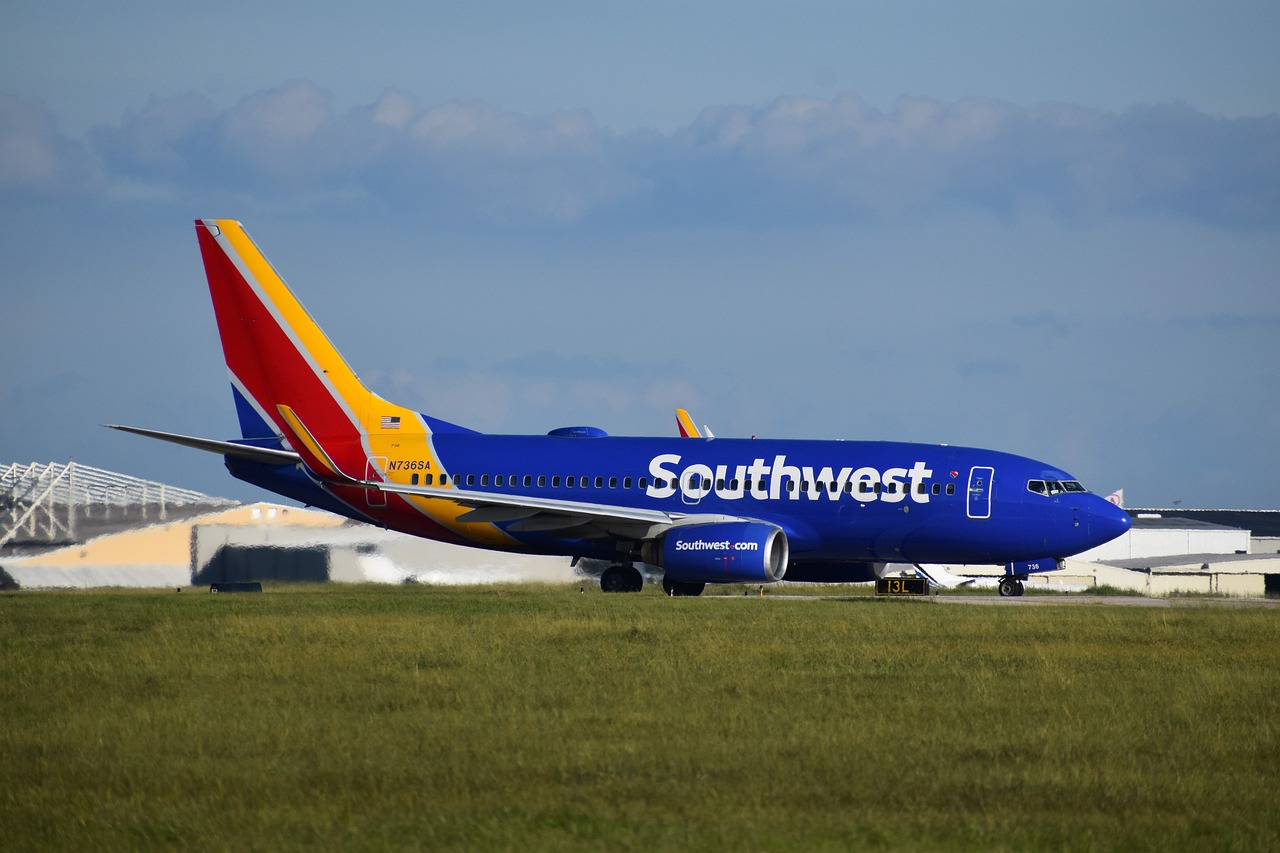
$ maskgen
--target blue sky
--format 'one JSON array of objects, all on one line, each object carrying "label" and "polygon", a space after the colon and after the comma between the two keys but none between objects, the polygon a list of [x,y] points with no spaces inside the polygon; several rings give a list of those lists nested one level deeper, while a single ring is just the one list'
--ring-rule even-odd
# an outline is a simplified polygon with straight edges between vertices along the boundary
[{"label": "blue sky", "polygon": [[190,220],[203,215],[240,218],[359,373],[384,396],[487,432],[536,432],[586,422],[620,434],[674,434],[673,407],[683,404],[718,434],[913,440],[996,447],[1059,464],[1102,493],[1124,487],[1130,505],[1280,507],[1280,55],[1280,7],[1270,3],[577,3],[271,4],[132,3],[128,14],[94,3],[12,4],[0,43],[0,462],[75,460],[236,498],[263,496],[227,477],[216,458],[101,429],[109,421],[229,438],[236,424]]}]

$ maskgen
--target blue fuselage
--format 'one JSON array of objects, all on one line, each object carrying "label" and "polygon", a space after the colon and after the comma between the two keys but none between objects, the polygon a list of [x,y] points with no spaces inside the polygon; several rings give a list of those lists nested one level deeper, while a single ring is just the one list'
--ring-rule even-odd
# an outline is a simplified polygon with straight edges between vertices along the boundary
[{"label": "blue fuselage", "polygon": [[[439,461],[435,469],[411,475],[414,483],[439,484],[446,476],[452,486],[470,491],[659,510],[679,515],[751,519],[778,526],[787,534],[792,565],[860,562],[997,564],[1074,555],[1111,539],[1128,529],[1129,517],[1120,509],[1075,485],[1073,490],[1044,488],[1043,483],[1076,483],[1066,472],[1032,459],[1001,452],[971,448],[889,442],[602,437],[508,436],[460,432],[435,434],[433,442]],[[337,502],[297,470],[231,462],[232,474],[270,489],[365,520],[417,534],[415,515],[394,508]],[[516,542],[509,550],[611,559],[617,556],[617,544],[608,540],[578,538],[566,531],[530,531],[499,523]]]}]

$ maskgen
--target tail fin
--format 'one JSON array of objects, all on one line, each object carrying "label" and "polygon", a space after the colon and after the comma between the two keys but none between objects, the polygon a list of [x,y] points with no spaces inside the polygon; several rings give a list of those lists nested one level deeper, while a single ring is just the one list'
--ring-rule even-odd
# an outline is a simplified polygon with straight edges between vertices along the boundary
[{"label": "tail fin", "polygon": [[228,366],[243,437],[263,446],[286,446],[299,453],[308,468],[320,476],[340,480],[369,479],[366,462],[377,455],[370,439],[394,430],[397,435],[429,433],[440,428],[461,429],[389,403],[367,389],[285,284],[237,221],[231,220],[196,220],[196,228],[226,362]]}]

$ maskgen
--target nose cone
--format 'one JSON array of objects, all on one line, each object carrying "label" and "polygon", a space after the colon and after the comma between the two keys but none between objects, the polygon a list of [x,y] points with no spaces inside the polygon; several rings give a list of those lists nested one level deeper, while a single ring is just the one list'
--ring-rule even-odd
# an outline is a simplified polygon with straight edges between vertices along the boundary
[{"label": "nose cone", "polygon": [[1121,508],[1095,495],[1087,510],[1089,515],[1088,528],[1094,547],[1111,541],[1129,530],[1131,526],[1130,516]]}]

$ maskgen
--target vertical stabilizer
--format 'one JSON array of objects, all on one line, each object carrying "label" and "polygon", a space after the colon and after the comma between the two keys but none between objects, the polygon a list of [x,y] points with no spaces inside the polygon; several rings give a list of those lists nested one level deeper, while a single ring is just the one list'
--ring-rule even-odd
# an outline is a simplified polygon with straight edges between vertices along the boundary
[{"label": "vertical stabilizer", "polygon": [[[233,220],[196,220],[196,228],[243,436],[247,439],[283,439],[288,446],[300,453],[313,471],[356,479],[363,478],[367,453],[368,420],[375,399],[294,296],[239,223]],[[413,413],[378,401],[378,415],[417,420]],[[298,424],[305,424],[307,437],[323,447],[327,454],[319,459],[307,441],[299,441]],[[395,408],[393,415],[381,410]]]}]

